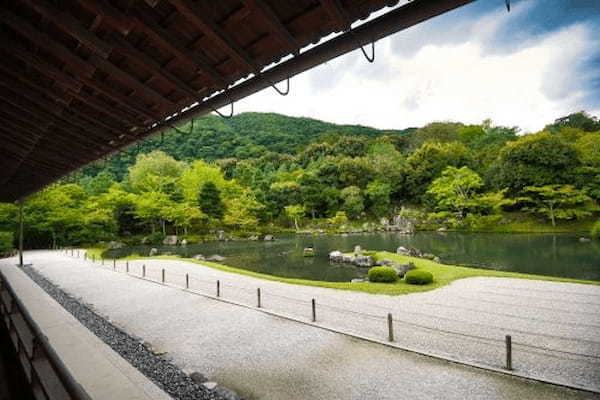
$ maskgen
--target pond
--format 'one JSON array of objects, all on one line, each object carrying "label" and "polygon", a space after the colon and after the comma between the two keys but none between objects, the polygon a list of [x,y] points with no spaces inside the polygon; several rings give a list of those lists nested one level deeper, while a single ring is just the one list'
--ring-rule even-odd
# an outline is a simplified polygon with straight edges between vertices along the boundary
[{"label": "pond", "polygon": [[[349,265],[329,264],[328,253],[335,250],[352,251],[355,245],[360,245],[363,249],[395,251],[398,246],[413,247],[440,257],[443,262],[497,270],[590,280],[600,280],[600,242],[580,242],[579,236],[556,234],[515,234],[439,232],[420,232],[413,235],[405,235],[394,233],[378,233],[347,235],[325,235],[315,236],[293,235],[280,236],[274,241],[245,241],[211,242],[180,247],[162,246],[157,248],[162,252],[170,252],[188,257],[200,254],[206,256],[217,254],[226,257],[224,264],[252,271],[284,277],[328,281],[348,281],[365,276],[366,270]],[[136,253],[147,256],[153,246],[136,246],[107,252],[105,257],[121,257]],[[316,257],[303,257],[304,247],[314,247]]]}]

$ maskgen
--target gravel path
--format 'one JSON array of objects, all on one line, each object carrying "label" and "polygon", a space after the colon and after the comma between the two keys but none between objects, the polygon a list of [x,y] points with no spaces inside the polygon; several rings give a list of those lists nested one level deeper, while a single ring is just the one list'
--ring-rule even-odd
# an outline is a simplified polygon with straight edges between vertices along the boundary
[{"label": "gravel path", "polygon": [[[179,368],[197,370],[251,398],[397,398],[398,390],[417,398],[430,398],[435,391],[445,398],[479,397],[492,398],[532,397],[561,398],[586,394],[543,385],[434,360],[351,339],[317,328],[269,316],[250,309],[234,306],[113,272],[109,261],[104,267],[56,252],[31,252],[26,255],[37,270],[75,296],[82,297],[119,326],[150,342],[154,349],[164,349]],[[393,312],[397,345],[501,369],[504,361],[504,334],[513,336],[513,366],[517,373],[600,390],[600,339],[599,288],[594,286],[505,279],[465,279],[433,292],[393,297],[284,284],[219,271],[180,261],[148,260],[129,263],[130,275],[140,275],[144,263],[148,278],[159,280],[164,267],[168,284],[183,287],[188,273],[192,290],[214,294],[219,278],[222,298],[256,306],[256,287],[261,287],[262,304],[266,309],[309,321],[311,312],[310,299],[317,299],[317,324],[381,340],[387,339],[386,313]],[[433,381],[430,395],[418,390],[426,381]],[[125,272],[125,263],[119,262],[116,270]],[[352,396],[340,395],[342,388]],[[376,389],[377,396],[365,395]]]}]

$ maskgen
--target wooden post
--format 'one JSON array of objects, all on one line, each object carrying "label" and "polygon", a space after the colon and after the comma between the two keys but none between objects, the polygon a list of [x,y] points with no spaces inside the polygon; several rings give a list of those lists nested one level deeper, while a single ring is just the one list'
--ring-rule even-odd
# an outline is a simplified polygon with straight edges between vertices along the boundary
[{"label": "wooden post", "polygon": [[101,257],[101,265],[104,265],[104,259],[105,258]]},{"label": "wooden post", "polygon": [[126,272],[128,275],[129,271],[129,265],[127,260],[126,262]]},{"label": "wooden post", "polygon": [[217,290],[216,293],[217,297],[220,297],[220,282],[221,281],[217,280],[216,285]]},{"label": "wooden post", "polygon": [[189,289],[189,276],[186,272],[185,279],[186,277],[186,283],[185,285],[186,289]]},{"label": "wooden post", "polygon": [[505,336],[506,346],[506,369],[508,370],[512,370],[512,340],[511,335],[507,335]]},{"label": "wooden post", "polygon": [[261,292],[260,288],[257,288],[257,307],[260,308],[261,308]]},{"label": "wooden post", "polygon": [[312,304],[312,322],[316,322],[316,303],[314,297],[311,302]]},{"label": "wooden post", "polygon": [[146,275],[146,267],[144,264],[142,267],[142,277],[145,277]]},{"label": "wooden post", "polygon": [[113,259],[113,270],[116,270],[116,259]]},{"label": "wooden post", "polygon": [[24,238],[23,232],[24,224],[23,219],[23,200],[20,200],[19,203],[19,266],[23,268],[23,236]]},{"label": "wooden post", "polygon": [[162,283],[165,283],[165,271],[163,267],[162,272]]},{"label": "wooden post", "polygon": [[394,340],[393,323],[392,314],[390,313],[389,312],[387,317],[388,323],[388,341],[393,342]]}]

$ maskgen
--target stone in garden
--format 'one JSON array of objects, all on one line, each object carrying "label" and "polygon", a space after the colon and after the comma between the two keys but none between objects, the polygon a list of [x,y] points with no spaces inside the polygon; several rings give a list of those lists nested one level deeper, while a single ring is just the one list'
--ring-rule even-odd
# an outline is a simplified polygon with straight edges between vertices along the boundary
[{"label": "stone in garden", "polygon": [[152,248],[149,253],[149,255],[150,257],[155,256],[159,254],[159,252],[157,248]]},{"label": "stone in garden", "polygon": [[445,232],[446,230],[446,228],[445,227],[441,227],[437,229],[437,232]]},{"label": "stone in garden", "polygon": [[393,267],[396,271],[399,278],[403,278],[404,276],[408,271],[416,268],[414,264],[412,263],[409,263],[405,264],[397,265],[393,266]]},{"label": "stone in garden", "polygon": [[194,372],[189,375],[192,380],[197,383],[200,384],[207,382],[208,380],[204,375],[198,372]]},{"label": "stone in garden", "polygon": [[217,233],[217,239],[220,241],[224,241],[225,239],[225,232],[222,230],[218,230]]},{"label": "stone in garden", "polygon": [[217,383],[215,382],[205,382],[201,384],[206,388],[210,390],[214,390],[217,386]]},{"label": "stone in garden", "polygon": [[384,259],[377,261],[377,263],[376,264],[380,266],[388,266],[393,264],[393,261],[388,259]]},{"label": "stone in garden", "polygon": [[581,242],[590,242],[591,240],[591,239],[584,237],[580,237],[579,240]]},{"label": "stone in garden", "polygon": [[369,256],[364,256],[360,255],[362,256],[357,256],[355,259],[355,265],[366,268],[371,267],[374,265],[373,257]]},{"label": "stone in garden", "polygon": [[271,241],[275,240],[275,237],[273,235],[269,234],[268,234],[264,236],[264,241]]},{"label": "stone in garden", "polygon": [[177,245],[178,239],[176,235],[167,235],[163,241],[163,244],[166,245],[174,246]]},{"label": "stone in garden", "polygon": [[437,256],[435,257],[434,257],[433,261],[437,263],[441,263],[441,259]]},{"label": "stone in garden", "polygon": [[198,254],[194,256],[193,259],[199,260],[203,261],[207,259],[201,254]]},{"label": "stone in garden", "polygon": [[402,246],[399,246],[396,251],[397,254],[407,255],[409,254],[409,250],[406,248]]},{"label": "stone in garden", "polygon": [[259,236],[257,235],[253,235],[249,237],[249,240],[255,241],[259,240]]},{"label": "stone in garden", "polygon": [[341,262],[348,264],[354,264],[355,262],[356,257],[352,255],[344,255],[342,256],[342,260]]},{"label": "stone in garden", "polygon": [[306,257],[314,257],[315,255],[314,249],[312,247],[308,247],[303,249],[303,256]]},{"label": "stone in garden", "polygon": [[343,253],[342,253],[339,251],[333,251],[329,253],[329,260],[332,262],[338,263],[343,262]]},{"label": "stone in garden", "polygon": [[430,253],[424,253],[420,256],[423,258],[431,260],[434,260],[436,256]]},{"label": "stone in garden", "polygon": [[356,245],[354,249],[354,254],[357,255],[361,253],[362,251],[362,247],[360,245]]},{"label": "stone in garden", "polygon": [[213,255],[212,255],[206,258],[207,261],[221,262],[225,260],[225,257],[221,256],[217,254]]},{"label": "stone in garden", "polygon": [[180,243],[180,245],[185,247],[186,245],[187,247],[188,241],[185,239],[183,239]]},{"label": "stone in garden", "polygon": [[217,385],[217,387],[213,390],[224,399],[227,400],[241,400],[241,399],[236,392],[223,386]]},{"label": "stone in garden", "polygon": [[108,244],[109,249],[120,249],[124,247],[125,246],[123,243],[115,241],[110,241]]},{"label": "stone in garden", "polygon": [[362,278],[355,278],[351,280],[351,283],[359,283],[366,282],[366,280]]},{"label": "stone in garden", "polygon": [[389,224],[389,220],[387,218],[383,217],[381,218],[380,219],[380,224],[383,226],[388,226]]}]

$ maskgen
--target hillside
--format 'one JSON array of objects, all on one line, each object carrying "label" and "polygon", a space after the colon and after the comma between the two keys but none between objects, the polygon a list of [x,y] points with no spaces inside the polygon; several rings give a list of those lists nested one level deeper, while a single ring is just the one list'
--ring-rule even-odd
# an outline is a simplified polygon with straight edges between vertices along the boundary
[{"label": "hillside", "polygon": [[293,154],[299,149],[317,138],[333,134],[337,136],[363,136],[372,138],[385,134],[401,134],[410,130],[379,130],[374,128],[355,125],[339,125],[309,118],[292,117],[273,113],[242,113],[229,119],[224,119],[218,116],[210,115],[195,119],[191,133],[191,122],[176,129],[165,132],[163,137],[158,136],[147,140],[126,150],[110,159],[85,168],[81,172],[85,175],[94,175],[105,167],[119,179],[127,172],[127,167],[133,164],[137,155],[141,153],[147,153],[159,149],[179,160],[188,161],[199,159],[210,160],[232,157],[242,159],[258,157],[268,151],[272,152]]}]

